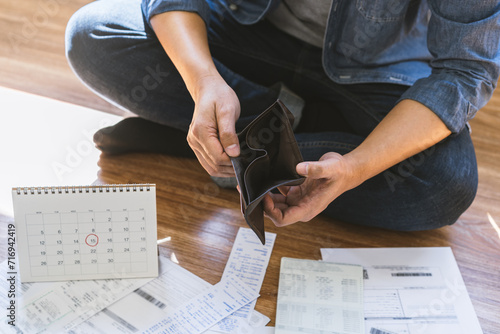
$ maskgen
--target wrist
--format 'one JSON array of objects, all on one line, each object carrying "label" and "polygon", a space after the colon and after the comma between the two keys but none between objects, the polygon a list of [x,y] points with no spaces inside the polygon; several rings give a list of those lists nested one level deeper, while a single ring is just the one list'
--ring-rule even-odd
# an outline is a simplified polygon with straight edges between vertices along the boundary
[{"label": "wrist", "polygon": [[356,150],[348,153],[343,156],[345,165],[346,177],[348,181],[348,188],[346,191],[354,188],[360,185],[367,180],[372,176],[369,169],[368,164],[365,163],[362,158],[358,156]]},{"label": "wrist", "polygon": [[206,91],[212,89],[216,85],[220,84],[221,82],[226,83],[215,68],[200,71],[187,80],[185,80],[186,85],[189,92],[196,104],[201,99]]}]

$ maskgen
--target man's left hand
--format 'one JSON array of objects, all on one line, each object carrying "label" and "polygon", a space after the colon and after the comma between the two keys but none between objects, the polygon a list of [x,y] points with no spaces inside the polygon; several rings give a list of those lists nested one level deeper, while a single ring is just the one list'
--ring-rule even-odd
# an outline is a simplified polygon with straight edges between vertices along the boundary
[{"label": "man's left hand", "polygon": [[266,195],[263,201],[265,214],[273,221],[276,226],[286,226],[300,221],[305,222],[310,220],[323,211],[333,200],[346,191],[351,189],[358,185],[353,180],[352,174],[344,157],[337,153],[330,152],[323,155],[319,161],[315,162],[304,162],[297,165],[296,170],[298,174],[306,177],[305,181],[299,186],[283,187],[279,188],[280,194],[274,194],[270,193]]}]

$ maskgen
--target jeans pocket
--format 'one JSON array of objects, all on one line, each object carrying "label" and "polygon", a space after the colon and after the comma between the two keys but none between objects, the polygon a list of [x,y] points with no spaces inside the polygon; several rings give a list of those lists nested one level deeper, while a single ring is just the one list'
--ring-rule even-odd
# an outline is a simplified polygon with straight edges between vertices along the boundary
[{"label": "jeans pocket", "polygon": [[366,19],[379,22],[386,22],[399,21],[404,19],[409,8],[419,3],[421,0],[356,0],[356,7],[359,13],[363,15]]}]

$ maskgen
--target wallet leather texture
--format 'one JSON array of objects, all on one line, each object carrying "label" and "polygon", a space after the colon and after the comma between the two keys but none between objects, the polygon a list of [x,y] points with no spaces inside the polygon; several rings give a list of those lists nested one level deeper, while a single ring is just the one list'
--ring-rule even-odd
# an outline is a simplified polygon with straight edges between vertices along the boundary
[{"label": "wallet leather texture", "polygon": [[265,242],[264,213],[262,200],[267,193],[280,186],[300,185],[305,178],[296,173],[296,165],[303,161],[292,128],[294,117],[284,104],[278,100],[256,118],[238,134],[240,146],[240,156],[231,158],[240,190],[240,199],[242,212],[248,225],[256,233],[263,245]]}]

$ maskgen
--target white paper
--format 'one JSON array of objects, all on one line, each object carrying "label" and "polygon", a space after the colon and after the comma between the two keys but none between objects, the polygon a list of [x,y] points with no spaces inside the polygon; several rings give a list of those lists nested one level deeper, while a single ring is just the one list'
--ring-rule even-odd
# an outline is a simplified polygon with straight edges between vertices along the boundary
[{"label": "white paper", "polygon": [[[160,269],[161,275],[135,291],[73,329],[70,334],[97,334],[120,333],[130,334],[140,332],[148,328],[162,318],[166,318],[168,313],[180,306],[188,300],[202,293],[212,285],[164,257],[160,256]],[[264,326],[269,322],[269,318],[254,310],[250,320],[251,333],[260,334],[263,330]],[[209,330],[204,333],[211,334],[217,333]]]},{"label": "white paper", "polygon": [[[136,279],[98,280],[32,283],[23,283],[17,282],[16,289],[16,328],[22,332],[32,334],[42,332],[55,333],[67,330],[84,321],[98,312],[150,281],[149,278]],[[0,302],[3,310],[9,301],[6,297],[9,287],[6,279],[7,275],[5,262],[1,264],[2,278],[0,285]],[[6,326],[5,332],[16,330],[11,326]]]},{"label": "white paper", "polygon": [[365,323],[366,333],[389,334],[440,334],[444,333],[465,334],[480,334],[482,331],[452,252],[449,247],[439,247],[435,248],[383,248],[361,249],[321,249],[322,256],[324,261],[358,264],[364,266]]},{"label": "white paper", "polygon": [[[229,258],[226,265],[222,278],[223,279],[233,276],[238,278],[256,292],[260,291],[266,273],[276,236],[276,234],[267,232],[265,233],[266,243],[264,246],[250,228],[240,228],[237,235]],[[215,325],[212,329],[224,333],[250,333],[252,332],[248,324],[251,313],[255,309],[256,299],[233,314]]]},{"label": "white paper", "polygon": [[19,266],[19,275],[22,282],[62,281],[74,280],[158,277],[155,185],[107,185],[109,186],[68,187],[16,188],[12,192],[18,244]]},{"label": "white paper", "polygon": [[234,277],[230,277],[222,280],[218,283],[167,314],[167,316],[149,327],[149,328],[142,333],[149,334],[157,333],[186,334],[198,334],[205,331],[216,323],[257,298],[259,294]]},{"label": "white paper", "polygon": [[280,271],[275,334],[282,334],[308,333],[317,334],[360,334],[364,333],[363,318],[363,270],[361,266],[355,265],[345,265],[329,263],[319,261],[282,258]]}]

